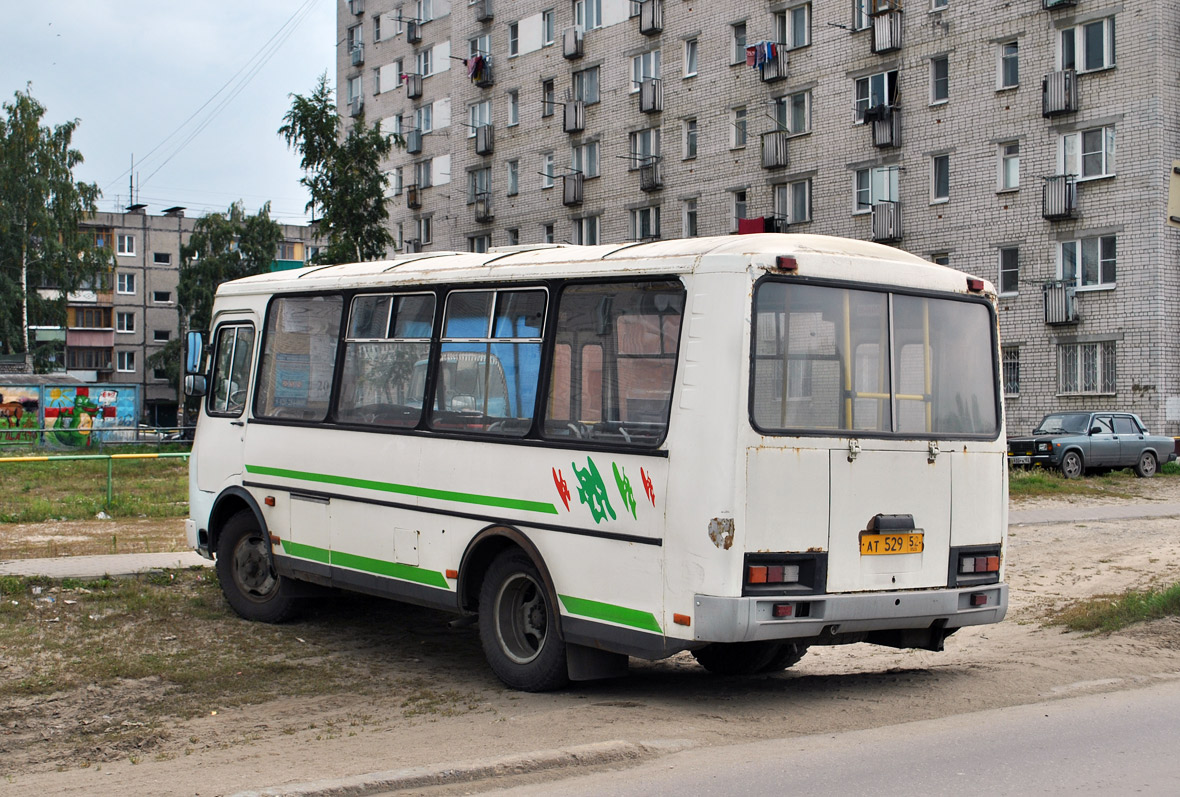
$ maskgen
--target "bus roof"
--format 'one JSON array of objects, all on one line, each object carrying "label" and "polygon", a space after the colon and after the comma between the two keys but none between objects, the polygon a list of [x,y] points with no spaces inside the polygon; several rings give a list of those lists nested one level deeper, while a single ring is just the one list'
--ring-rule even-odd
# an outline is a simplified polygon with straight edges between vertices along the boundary
[{"label": "bus roof", "polygon": [[[626,275],[750,271],[756,274],[775,269],[777,256],[795,257],[798,275],[955,292],[967,292],[967,276],[961,271],[933,264],[905,251],[871,242],[821,235],[767,233],[750,235],[704,237],[590,246],[541,244],[494,248],[487,253],[429,252],[401,255],[389,260],[326,266],[315,266],[257,275],[222,284],[218,295],[232,295],[408,285],[539,279],[550,277],[596,277]],[[995,293],[991,283],[985,283],[984,292]]]}]

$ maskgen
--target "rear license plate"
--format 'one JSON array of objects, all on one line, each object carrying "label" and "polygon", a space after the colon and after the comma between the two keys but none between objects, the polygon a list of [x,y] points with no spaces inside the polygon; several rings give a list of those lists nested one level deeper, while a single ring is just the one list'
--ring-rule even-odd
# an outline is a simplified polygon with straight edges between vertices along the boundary
[{"label": "rear license plate", "polygon": [[1009,456],[1009,462],[1014,465],[1026,465],[1031,464],[1031,456]]},{"label": "rear license plate", "polygon": [[922,553],[924,546],[923,533],[901,533],[899,534],[865,534],[860,537],[860,551],[862,555],[882,555]]}]

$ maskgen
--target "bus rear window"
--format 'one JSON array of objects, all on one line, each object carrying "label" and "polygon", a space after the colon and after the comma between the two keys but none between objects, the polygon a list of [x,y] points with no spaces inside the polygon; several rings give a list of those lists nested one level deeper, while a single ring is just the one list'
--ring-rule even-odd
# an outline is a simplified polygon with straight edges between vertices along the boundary
[{"label": "bus rear window", "polygon": [[336,355],[342,305],[340,296],[314,296],[310,297],[281,297],[273,300],[268,310],[261,363],[255,415],[259,417],[308,421],[323,421],[327,415]]}]

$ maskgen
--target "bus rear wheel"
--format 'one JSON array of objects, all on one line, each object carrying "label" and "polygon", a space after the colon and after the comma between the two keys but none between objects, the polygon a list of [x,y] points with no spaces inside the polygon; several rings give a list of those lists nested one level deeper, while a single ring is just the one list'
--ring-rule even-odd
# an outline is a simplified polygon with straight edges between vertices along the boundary
[{"label": "bus rear wheel", "polygon": [[232,608],[242,617],[249,620],[271,623],[280,623],[292,617],[299,608],[299,600],[293,595],[290,583],[275,571],[268,541],[252,512],[244,510],[231,517],[221,531],[217,545],[216,568],[222,591]]},{"label": "bus rear wheel", "polygon": [[698,663],[712,674],[726,676],[741,676],[778,671],[791,666],[799,660],[806,650],[806,646],[795,643],[775,641],[755,641],[735,643],[714,643],[691,652]]},{"label": "bus rear wheel", "polygon": [[548,691],[566,686],[569,682],[565,646],[557,629],[557,609],[552,603],[542,577],[530,558],[517,548],[503,552],[494,560],[485,577],[480,591],[479,620],[480,636],[485,655],[493,671],[508,687],[529,692]]}]

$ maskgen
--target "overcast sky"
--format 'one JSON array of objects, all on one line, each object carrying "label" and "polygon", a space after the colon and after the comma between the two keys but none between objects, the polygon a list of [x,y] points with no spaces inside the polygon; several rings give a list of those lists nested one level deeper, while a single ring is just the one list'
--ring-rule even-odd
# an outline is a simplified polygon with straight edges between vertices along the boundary
[{"label": "overcast sky", "polygon": [[31,81],[31,94],[47,108],[45,121],[53,125],[76,117],[80,123],[72,142],[86,160],[74,175],[103,189],[100,210],[117,210],[128,204],[128,174],[134,154],[139,182],[138,198],[152,214],[180,204],[190,216],[225,208],[240,198],[251,213],[269,199],[276,220],[302,224],[307,199],[296,157],[277,134],[292,93],[308,94],[325,70],[334,86],[335,0],[206,0],[183,2],[160,0],[0,0],[0,95],[6,104]]}]

